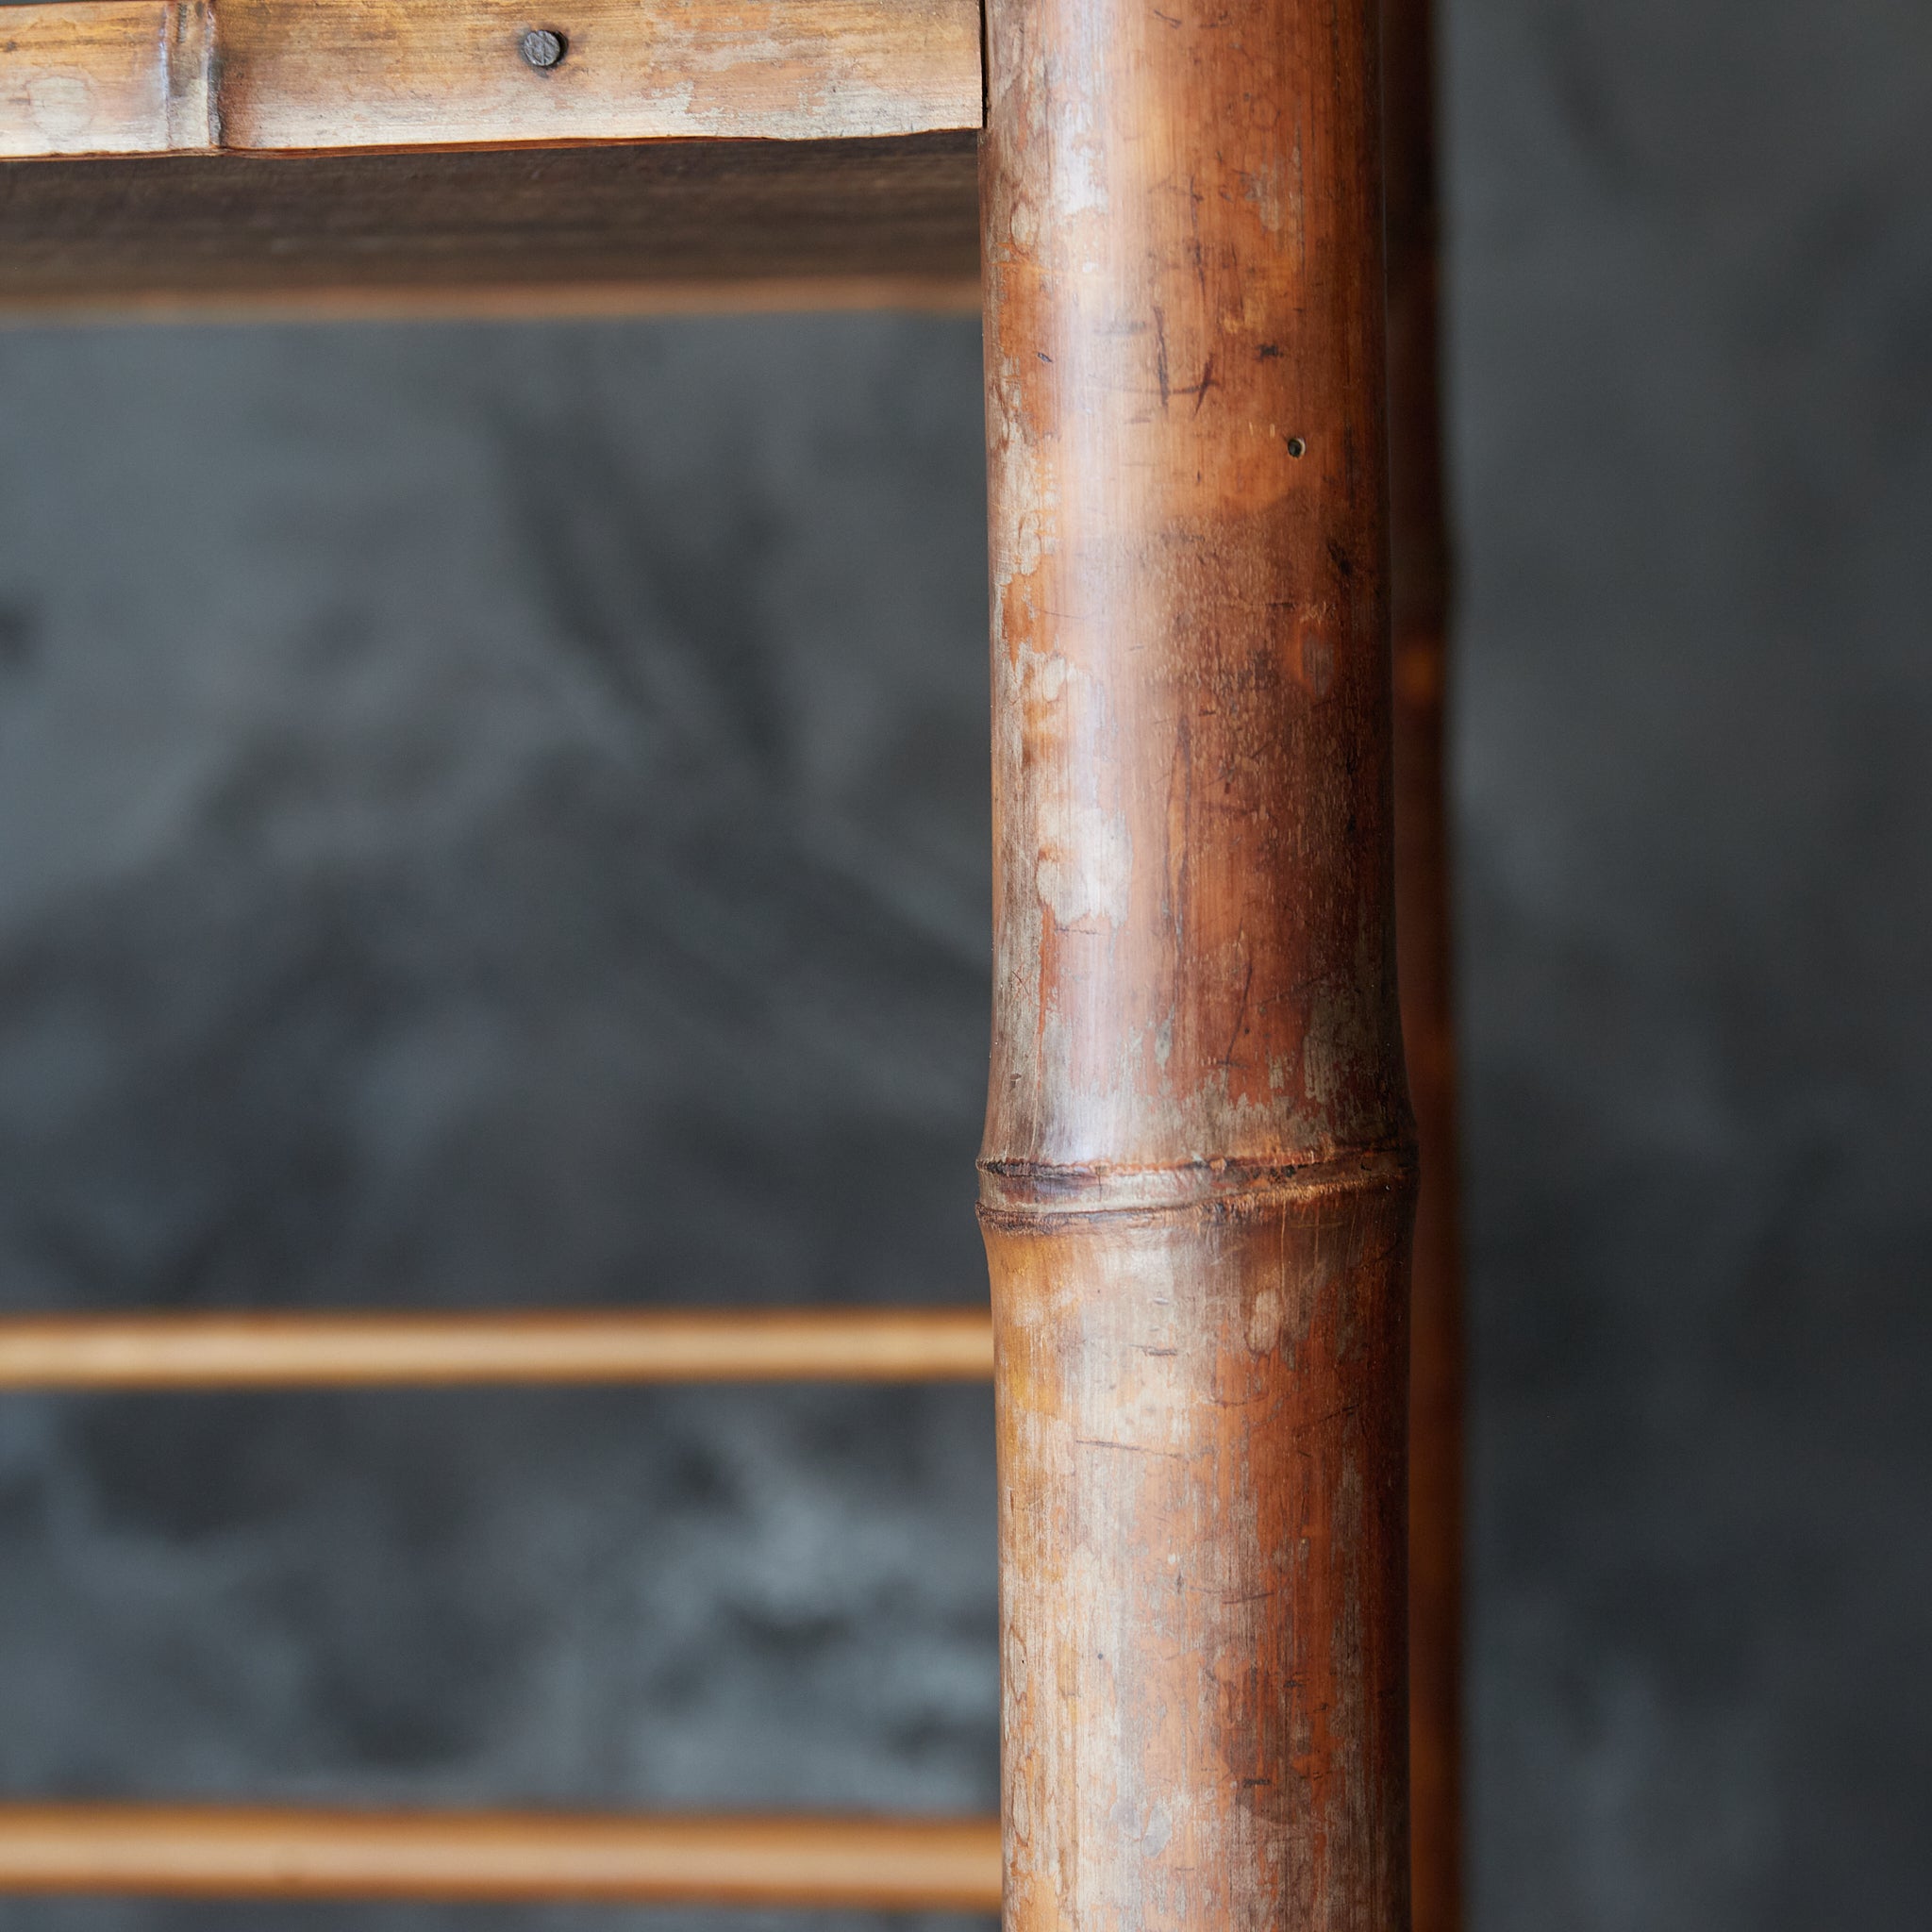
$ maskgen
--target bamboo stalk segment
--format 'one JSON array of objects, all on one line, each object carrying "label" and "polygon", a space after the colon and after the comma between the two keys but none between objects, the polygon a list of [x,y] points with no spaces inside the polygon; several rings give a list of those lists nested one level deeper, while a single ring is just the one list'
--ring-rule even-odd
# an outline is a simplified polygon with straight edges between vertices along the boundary
[{"label": "bamboo stalk segment", "polygon": [[995,1024],[981,1192],[996,1329],[1008,1931],[1407,1932],[1408,1859],[1406,1570],[1407,1287],[1414,1164],[1398,1016],[1393,917],[1378,45],[1375,0],[1235,0],[1203,10],[1115,0],[990,0],[982,212],[993,628]]},{"label": "bamboo stalk segment", "polygon": [[897,136],[977,127],[981,108],[978,13],[974,0],[566,0],[554,12],[555,35],[534,60],[523,43],[536,18],[516,0],[45,0],[0,10],[0,157],[400,149],[678,139],[820,140]]},{"label": "bamboo stalk segment", "polygon": [[968,1308],[812,1308],[796,1309],[646,1311],[425,1316],[381,1314],[164,1315],[0,1319],[0,1390],[144,1391],[426,1385],[809,1381],[908,1382],[984,1379],[991,1374],[991,1334],[986,1312]]},{"label": "bamboo stalk segment", "polygon": [[1000,1898],[999,1826],[994,1819],[894,1820],[791,1817],[630,1817],[496,1812],[442,1814],[172,1807],[0,1805],[0,1894],[126,1894],[297,1900],[565,1901],[882,1910],[997,1911]]}]

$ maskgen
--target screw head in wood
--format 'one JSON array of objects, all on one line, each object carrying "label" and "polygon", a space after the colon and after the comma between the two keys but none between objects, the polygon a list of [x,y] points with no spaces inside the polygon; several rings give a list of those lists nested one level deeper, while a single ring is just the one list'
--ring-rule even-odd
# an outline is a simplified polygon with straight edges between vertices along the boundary
[{"label": "screw head in wood", "polygon": [[525,60],[531,68],[542,71],[552,69],[561,61],[567,49],[567,41],[561,33],[546,28],[531,28],[522,35],[520,50]]}]

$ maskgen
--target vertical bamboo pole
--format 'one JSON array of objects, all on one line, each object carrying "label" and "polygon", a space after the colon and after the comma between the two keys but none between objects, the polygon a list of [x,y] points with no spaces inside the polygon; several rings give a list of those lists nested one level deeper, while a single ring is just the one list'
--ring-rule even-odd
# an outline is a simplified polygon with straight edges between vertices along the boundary
[{"label": "vertical bamboo pole", "polygon": [[983,202],[993,619],[996,1011],[981,1206],[994,1287],[1000,1459],[1007,1910],[1010,1931],[1401,1932],[1407,1923],[1406,1606],[1407,1269],[1412,1179],[1393,944],[1378,63],[1374,0],[991,0]]},{"label": "vertical bamboo pole", "polygon": [[1412,1857],[1415,1932],[1459,1932],[1463,1917],[1460,1795],[1463,1493],[1463,1319],[1443,713],[1451,572],[1442,476],[1431,0],[1384,0],[1385,146],[1390,346],[1396,884],[1403,1024],[1421,1156],[1413,1272],[1410,1439],[1410,1609]]}]

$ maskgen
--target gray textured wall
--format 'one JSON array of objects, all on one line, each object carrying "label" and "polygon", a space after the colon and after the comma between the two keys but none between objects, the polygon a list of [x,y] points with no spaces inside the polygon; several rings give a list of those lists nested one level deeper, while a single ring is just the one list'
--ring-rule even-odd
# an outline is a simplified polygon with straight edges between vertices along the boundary
[{"label": "gray textured wall", "polygon": [[[970,1179],[984,1078],[987,922],[983,521],[975,325],[834,319],[650,328],[48,334],[0,339],[0,603],[9,614],[0,735],[0,1263],[10,1306],[963,1299],[984,1291]],[[6,1790],[475,1801],[986,1807],[995,1801],[991,1405],[987,1391],[833,1391],[4,1403],[0,1414],[0,1780]],[[8,1926],[240,1924],[259,1912],[9,1906]],[[385,1932],[459,1915],[370,1912]]]},{"label": "gray textured wall", "polygon": [[1460,709],[1469,1091],[1478,1348],[1474,1689],[1478,1887],[1486,1929],[1924,1926],[1932,1887],[1932,12],[1918,0],[1682,5],[1673,0],[1452,0],[1454,394],[1468,596]]},{"label": "gray textured wall", "polygon": [[[835,318],[575,328],[27,333],[0,338],[0,1301],[11,1307],[972,1297],[984,1278],[969,1211],[987,1006],[984,612],[976,333],[968,323]],[[1465,588],[1458,727],[1476,1350],[1474,1828],[1483,1932],[1918,1926],[1932,1880],[1932,1494],[1928,1274],[1932,782],[1932,16],[1915,0],[1686,8],[1652,0],[1465,0],[1449,17],[1452,389]],[[676,1804],[989,1806],[994,1779],[990,1407],[982,1391],[0,1403],[0,1791]],[[593,1926],[625,1915],[12,1905],[6,1932]]]}]

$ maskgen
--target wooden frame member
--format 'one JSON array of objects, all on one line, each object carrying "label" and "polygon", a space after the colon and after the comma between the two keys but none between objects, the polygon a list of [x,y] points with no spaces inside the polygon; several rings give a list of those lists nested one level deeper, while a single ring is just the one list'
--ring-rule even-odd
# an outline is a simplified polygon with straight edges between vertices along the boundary
[{"label": "wooden frame member", "polygon": [[[1412,379],[1434,291],[1412,225],[1393,225],[1401,811],[1392,795],[1380,129],[1374,0],[1238,0],[1210,10],[1098,0],[989,0],[982,196],[993,620],[997,1001],[981,1203],[993,1282],[1000,1453],[1006,1898],[1011,1930],[1401,1932],[1408,1919],[1406,1525],[1408,1225],[1415,1182],[1397,1008],[1393,841],[1403,841],[1404,962],[1426,1141],[1448,1147],[1440,808],[1441,523],[1430,389]],[[0,145],[39,158],[0,194],[0,291],[18,304],[433,298],[629,303],[640,290],[799,285],[833,274],[860,291],[952,288],[959,279],[953,191],[979,107],[970,7],[847,0],[793,54],[784,94],[669,96],[643,115],[579,26],[568,69],[523,62],[497,0],[464,5],[475,36],[414,45],[435,85],[391,87],[360,23],[406,8],[111,3],[28,9],[54,47],[0,103]],[[1454,1491],[1418,1511],[1419,1771],[1433,1819],[1448,1819],[1425,1739],[1453,1737],[1453,1613]],[[1454,1424],[1454,1233],[1451,1163],[1424,1205],[1426,1296],[1415,1409],[1422,1434]],[[696,170],[730,245],[591,222],[559,181],[634,204],[644,180],[691,216]],[[459,201],[430,231],[394,215],[345,270],[328,241],[382,180],[408,207],[432,176]],[[395,1331],[334,1335],[360,1366],[452,1375],[454,1329],[440,1327],[402,1364]],[[200,1873],[259,1871],[253,1824],[190,1819]],[[330,75],[358,76],[347,115],[288,26],[324,18],[340,25]],[[42,1845],[83,1867],[114,1820],[43,1813]],[[460,1379],[499,1379],[529,1337],[464,1334]],[[233,255],[273,172],[283,192],[273,259]],[[552,1373],[608,1372],[608,1337],[555,1333]],[[714,0],[740,53],[763,0]],[[706,1332],[689,1345],[741,1373],[746,1341]],[[597,0],[613,49],[644,15]],[[704,136],[604,157],[568,143]],[[254,1374],[287,1337],[196,1338],[254,1351]],[[1427,137],[1397,62],[1398,127]],[[81,58],[96,92],[40,86]],[[844,102],[837,127],[804,110],[818,88]],[[527,142],[543,153],[452,156],[446,147]],[[1424,1448],[1415,1493],[1454,1463]],[[1413,151],[1390,147],[1402,208]],[[774,71],[755,47],[741,63],[763,89]],[[207,206],[183,250],[180,202]],[[439,1825],[408,1857],[442,1857]],[[375,1857],[356,1825],[336,1849]]]},{"label": "wooden frame member", "polygon": [[1008,1930],[1397,1932],[1407,1924],[1405,1530],[1407,1250],[1414,1175],[1400,1037],[1393,927],[1378,65],[1374,0],[1240,0],[1210,9],[1094,0],[990,0],[982,202],[993,623],[996,1010],[981,1205],[993,1282],[1000,1470]]},{"label": "wooden frame member", "polygon": [[1410,1424],[1410,1655],[1413,1904],[1416,1932],[1459,1932],[1464,1919],[1461,1804],[1465,1371],[1449,840],[1444,728],[1452,575],[1442,470],[1432,0],[1384,0],[1385,140],[1390,359],[1396,885],[1404,1039],[1422,1162],[1413,1261]]},{"label": "wooden frame member", "polygon": [[978,25],[974,0],[559,0],[558,32],[536,28],[525,0],[41,0],[0,14],[0,158],[225,153],[286,153],[678,139],[824,141],[974,128],[980,118]]},{"label": "wooden frame member", "polygon": [[108,1805],[0,1805],[0,1893],[257,1898],[282,1900],[575,1901],[586,1903],[837,1908],[880,1911],[991,1911],[999,1898],[998,1832],[992,1820],[584,1815],[557,1812],[390,1812]]},{"label": "wooden frame member", "polygon": [[985,1379],[991,1374],[992,1350],[988,1317],[977,1307],[595,1310],[530,1312],[182,1314],[0,1318],[0,1391],[180,1391],[841,1380],[901,1383]]},{"label": "wooden frame member", "polygon": [[700,309],[892,306],[972,308],[978,298],[974,154],[982,100],[977,0],[570,0],[547,17],[501,0],[42,0],[0,9],[0,317],[621,314]]}]

